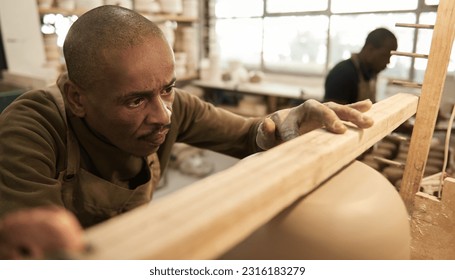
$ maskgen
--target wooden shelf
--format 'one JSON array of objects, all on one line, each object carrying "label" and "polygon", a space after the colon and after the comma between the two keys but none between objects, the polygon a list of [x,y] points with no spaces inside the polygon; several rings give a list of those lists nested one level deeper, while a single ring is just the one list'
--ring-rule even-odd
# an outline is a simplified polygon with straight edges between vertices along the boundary
[{"label": "wooden shelf", "polygon": [[156,14],[140,12],[142,15],[155,22],[165,21],[167,20],[181,22],[191,23],[196,22],[200,19],[197,18],[184,16],[173,14]]},{"label": "wooden shelf", "polygon": [[177,77],[177,81],[187,81],[199,79],[197,78],[199,77],[197,73],[193,73],[195,74],[188,74],[184,76],[180,77]]},{"label": "wooden shelf", "polygon": [[54,7],[50,7],[52,8],[39,8],[39,13],[40,15],[53,14],[61,14],[65,16],[68,16],[75,15],[79,16],[86,12],[87,10],[76,9],[74,10],[70,10]]},{"label": "wooden shelf", "polygon": [[[184,16],[173,14],[165,14],[161,13],[157,14],[140,12],[142,15],[155,22],[159,22],[168,20],[180,22],[185,22],[190,23],[197,22],[198,18]],[[87,10],[76,9],[74,10],[68,10],[55,7],[50,8],[39,8],[40,15],[51,14],[61,14],[65,16],[77,15],[78,16],[84,14]]]},{"label": "wooden shelf", "polygon": [[[156,13],[152,13],[138,12],[153,22],[157,23],[167,21],[167,20],[180,22],[181,23],[186,23],[190,24],[198,21],[199,19],[196,17],[190,17],[173,14]],[[69,10],[56,7],[49,8],[39,8],[38,11],[40,16],[43,16],[47,14],[60,14],[64,16],[71,16],[73,15],[80,16],[89,10],[82,9],[77,9]],[[178,78],[178,82],[185,83],[189,82],[198,78],[198,74],[192,72]]]}]

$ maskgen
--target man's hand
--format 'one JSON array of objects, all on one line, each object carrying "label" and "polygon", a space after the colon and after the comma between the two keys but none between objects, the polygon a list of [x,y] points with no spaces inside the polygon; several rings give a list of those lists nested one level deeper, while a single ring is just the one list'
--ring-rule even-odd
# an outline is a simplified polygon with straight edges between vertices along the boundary
[{"label": "man's hand", "polygon": [[323,127],[329,131],[337,134],[341,134],[345,132],[347,128],[342,121],[348,121],[356,125],[360,128],[367,128],[373,126],[373,120],[369,117],[362,114],[370,109],[372,105],[371,100],[365,100],[347,105],[342,105],[332,102],[323,103],[313,100],[309,100],[296,107],[280,110],[270,115],[260,124],[256,140],[259,147],[266,150],[297,137],[312,130]]},{"label": "man's hand", "polygon": [[83,231],[75,217],[68,211],[62,208],[52,207],[39,207],[28,209],[20,210],[7,215],[0,221],[0,259],[57,259],[70,257],[72,253],[80,253],[84,251],[86,247],[83,241]]}]

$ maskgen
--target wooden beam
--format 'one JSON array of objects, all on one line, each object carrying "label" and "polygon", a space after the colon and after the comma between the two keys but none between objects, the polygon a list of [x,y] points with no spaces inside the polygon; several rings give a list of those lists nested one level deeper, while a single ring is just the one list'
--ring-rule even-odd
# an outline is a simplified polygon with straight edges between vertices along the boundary
[{"label": "wooden beam", "polygon": [[[412,237],[411,246],[411,259],[434,260],[451,260],[455,259],[455,236],[453,233],[455,226],[455,178],[449,178],[444,179],[443,191],[441,201],[435,197],[422,192],[418,192],[415,197],[415,209],[413,212],[411,222],[411,233]],[[439,180],[436,180],[436,184],[439,185]]]},{"label": "wooden beam", "polygon": [[141,207],[88,229],[85,237],[94,249],[87,254],[78,257],[82,259],[214,259],[240,242],[300,197],[310,192],[336,172],[344,167],[373,145],[415,114],[419,97],[409,94],[398,94],[373,105],[372,109],[366,113],[374,119],[375,123],[371,128],[362,130],[349,123],[347,132],[342,135],[334,135],[321,129],[313,131],[252,158],[241,162],[230,168],[199,181],[146,206]]},{"label": "wooden beam", "polygon": [[428,57],[428,55],[424,54],[412,53],[408,52],[394,51],[389,52],[393,55],[404,56],[406,56],[416,58],[420,58],[427,59]]},{"label": "wooden beam", "polygon": [[405,27],[414,28],[429,29],[433,29],[434,27],[434,25],[426,24],[417,24],[401,23],[396,23],[395,26],[398,27]]},{"label": "wooden beam", "polygon": [[416,88],[421,88],[422,86],[422,84],[413,82],[398,80],[392,80],[391,84],[399,85],[407,87]]},{"label": "wooden beam", "polygon": [[409,150],[402,182],[400,189],[400,193],[407,207],[410,214],[412,214],[413,208],[414,196],[418,191],[423,175],[432,139],[440,104],[452,48],[455,32],[455,1],[451,0],[441,0],[439,6],[431,43],[427,67],[424,78],[421,92],[419,105],[417,110],[415,123],[411,138]]}]

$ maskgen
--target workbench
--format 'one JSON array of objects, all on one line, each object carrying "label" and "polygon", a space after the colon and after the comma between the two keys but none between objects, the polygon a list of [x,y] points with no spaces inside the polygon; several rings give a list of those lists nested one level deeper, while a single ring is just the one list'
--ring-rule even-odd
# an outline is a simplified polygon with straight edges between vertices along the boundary
[{"label": "workbench", "polygon": [[265,98],[268,113],[275,112],[278,108],[278,99],[282,98],[299,101],[311,99],[322,101],[324,93],[323,87],[318,85],[313,85],[303,86],[283,83],[281,82],[263,81],[258,83],[252,83],[248,82],[240,83],[228,81],[193,80],[192,84],[206,91],[221,91],[227,93],[235,93],[243,95],[247,95],[260,96]]}]

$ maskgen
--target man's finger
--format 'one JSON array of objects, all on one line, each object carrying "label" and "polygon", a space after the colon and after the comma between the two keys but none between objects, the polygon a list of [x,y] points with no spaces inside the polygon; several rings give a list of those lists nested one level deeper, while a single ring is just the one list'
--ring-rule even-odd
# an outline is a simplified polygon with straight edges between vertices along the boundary
[{"label": "man's finger", "polygon": [[[338,116],[334,110],[329,106],[313,100],[308,101],[304,103],[305,107],[301,109],[303,114],[306,114],[307,123],[305,123],[303,129],[307,132],[317,128],[324,127],[330,132],[339,134],[344,133],[347,129]],[[333,106],[337,105],[333,102],[329,102],[334,104]]]},{"label": "man's finger", "polygon": [[347,129],[335,112],[327,107],[324,106],[324,108],[320,108],[324,110],[323,116],[324,115],[323,119],[323,123],[326,129],[327,130],[333,133],[340,134],[344,133]]},{"label": "man's finger", "polygon": [[258,133],[256,137],[256,142],[261,149],[266,150],[270,149],[276,145],[276,126],[274,122],[269,118],[265,118],[263,122],[260,125],[258,129]]},{"label": "man's finger", "polygon": [[261,126],[262,126],[262,130],[264,134],[269,135],[273,135],[275,134],[275,130],[276,128],[275,123],[269,118],[265,118],[263,122]]},{"label": "man's finger", "polygon": [[272,115],[271,117],[275,124],[278,129],[278,133],[279,133],[278,137],[282,140],[284,141],[288,141],[300,136],[299,126],[300,122],[298,118],[300,116],[294,113],[289,113],[284,120],[281,120],[279,115]]},{"label": "man's finger", "polygon": [[350,104],[357,108],[350,106],[344,106],[339,104],[333,103],[327,103],[326,105],[335,112],[336,115],[342,120],[351,122],[356,125],[360,128],[367,128],[372,126],[374,122],[371,118],[365,115],[356,108],[364,109],[368,107],[368,102],[363,102],[360,103]]},{"label": "man's finger", "polygon": [[346,105],[361,112],[365,112],[371,109],[372,105],[372,104],[371,100],[367,99],[360,101],[350,104]]}]

